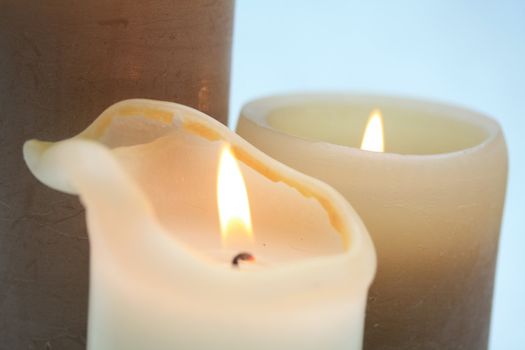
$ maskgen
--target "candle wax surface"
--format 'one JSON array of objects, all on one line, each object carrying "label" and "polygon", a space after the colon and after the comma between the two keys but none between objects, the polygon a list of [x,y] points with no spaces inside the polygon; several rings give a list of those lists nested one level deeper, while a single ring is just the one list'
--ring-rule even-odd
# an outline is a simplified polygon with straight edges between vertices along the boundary
[{"label": "candle wax surface", "polygon": [[[389,153],[426,155],[453,152],[474,146],[482,142],[486,137],[487,133],[481,127],[475,127],[467,121],[448,117],[436,111],[428,110],[411,110],[395,104],[382,103],[381,107],[384,129],[385,152]],[[366,125],[371,112],[378,107],[374,103],[362,104],[355,104],[311,102],[303,105],[282,107],[269,112],[266,121],[271,127],[289,134],[308,139],[324,141],[333,144],[356,148],[360,147]]]},{"label": "candle wax surface", "polygon": [[[245,267],[249,265],[266,266],[277,265],[314,256],[338,254],[343,252],[344,246],[339,233],[333,227],[325,210],[315,198],[306,198],[295,189],[282,183],[275,183],[241,162],[239,164],[246,183],[252,215],[254,238],[253,243],[236,247],[223,247],[220,234],[216,199],[217,173],[219,153],[224,144],[222,141],[211,141],[197,135],[177,129],[151,143],[115,149],[115,153],[122,166],[127,167],[129,171],[142,186],[160,221],[174,237],[197,254],[225,265],[230,265],[233,257],[243,251],[251,253],[256,259],[255,263],[241,262],[241,266]],[[117,141],[110,125],[105,137]]]}]

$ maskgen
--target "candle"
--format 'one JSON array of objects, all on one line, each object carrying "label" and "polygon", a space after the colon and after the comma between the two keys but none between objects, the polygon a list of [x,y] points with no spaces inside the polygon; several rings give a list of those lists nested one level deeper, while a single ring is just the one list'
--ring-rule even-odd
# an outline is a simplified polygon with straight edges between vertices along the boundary
[{"label": "candle", "polygon": [[[353,205],[370,231],[378,254],[378,273],[371,288],[367,310],[364,346],[369,349],[483,349],[487,346],[495,265],[507,174],[507,155],[503,135],[496,122],[475,112],[441,104],[400,98],[350,95],[297,95],[265,98],[247,104],[242,110],[238,127],[239,134],[267,154],[305,173],[321,179],[339,190]],[[370,128],[380,134],[384,131],[384,145],[374,143],[373,136],[363,135],[368,118]]]},{"label": "candle", "polygon": [[55,143],[28,141],[24,147],[24,156],[30,169],[40,181],[58,190],[79,195],[86,208],[91,251],[91,270],[88,339],[88,348],[93,350],[116,349],[361,349],[367,290],[375,272],[375,255],[373,245],[362,222],[344,198],[326,184],[302,174],[266,156],[218,122],[191,108],[172,103],[146,100],[128,100],[109,107],[90,127],[74,138]]},{"label": "candle", "polygon": [[234,1],[184,0],[117,1],[113,0],[80,1],[62,0],[45,1],[18,0],[0,2],[0,107],[2,114],[0,136],[2,152],[0,178],[0,296],[3,301],[0,307],[0,347],[7,349],[50,349],[85,350],[89,268],[89,248],[85,226],[84,210],[76,198],[46,188],[37,183],[26,167],[20,153],[23,142],[34,135],[53,140],[60,140],[80,131],[108,106],[123,99],[136,96],[177,101],[194,107],[227,124],[230,77],[230,66]]}]

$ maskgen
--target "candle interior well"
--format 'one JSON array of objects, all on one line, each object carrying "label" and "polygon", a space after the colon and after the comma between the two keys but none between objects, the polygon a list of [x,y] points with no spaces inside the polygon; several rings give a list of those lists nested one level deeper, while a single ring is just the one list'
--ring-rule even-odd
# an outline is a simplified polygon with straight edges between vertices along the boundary
[{"label": "candle interior well", "polygon": [[308,139],[319,140],[340,145],[359,148],[362,140],[367,121],[372,111],[377,108],[381,110],[384,119],[385,145],[385,151],[390,153],[427,155],[453,152],[476,146],[484,141],[490,134],[488,128],[483,128],[478,122],[474,123],[464,115],[456,116],[448,111],[432,110],[416,104],[410,104],[402,105],[379,101],[371,102],[365,101],[331,102],[313,101],[300,104],[277,107],[267,114],[266,121],[271,127],[289,134]]},{"label": "candle interior well", "polygon": [[[149,132],[147,126],[154,122],[137,118],[135,127],[130,119],[124,123],[117,117],[106,130],[104,139],[110,146],[123,146],[118,136],[125,133],[127,147],[120,147],[114,150],[120,162],[141,186],[161,223],[172,235],[195,251],[204,252],[207,257],[228,262],[238,251],[224,251],[220,235],[216,195],[218,160],[223,141],[213,141],[180,128],[171,128],[168,133],[152,142],[140,143],[164,134],[165,130],[152,125]],[[328,213],[315,197],[306,197],[296,189],[282,182],[276,183],[258,171],[239,161],[247,187],[252,214],[255,239],[253,246],[239,248],[250,251],[260,262],[269,261],[276,264],[310,257],[342,253],[345,248],[339,232],[331,223]],[[136,137],[129,137],[134,129],[142,131],[135,133]],[[146,127],[138,126],[145,123]],[[126,130],[121,130],[125,124]]]}]

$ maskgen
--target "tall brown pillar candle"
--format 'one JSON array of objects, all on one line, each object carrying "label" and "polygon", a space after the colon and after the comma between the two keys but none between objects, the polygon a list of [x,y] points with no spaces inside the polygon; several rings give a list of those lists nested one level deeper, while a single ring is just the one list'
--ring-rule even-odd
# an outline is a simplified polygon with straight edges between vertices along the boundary
[{"label": "tall brown pillar candle", "polygon": [[21,152],[23,141],[37,136],[43,139],[63,139],[83,129],[107,107],[119,100],[138,97],[168,100],[190,105],[226,122],[229,85],[233,1],[185,0],[155,0],[134,2],[115,0],[83,1],[53,0],[49,1],[8,0],[0,2],[0,137],[2,156],[0,179],[0,336],[2,349],[81,349],[85,347],[88,283],[88,248],[83,211],[76,198],[61,194],[37,184],[24,165]]}]

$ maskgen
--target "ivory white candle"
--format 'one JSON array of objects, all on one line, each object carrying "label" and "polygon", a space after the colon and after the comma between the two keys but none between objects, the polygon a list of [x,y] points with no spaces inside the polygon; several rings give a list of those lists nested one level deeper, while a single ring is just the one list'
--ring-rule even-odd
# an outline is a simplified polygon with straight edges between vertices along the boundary
[{"label": "ivory white candle", "polygon": [[[193,109],[172,103],[143,100],[128,100],[110,107],[91,126],[74,138],[56,143],[29,141],[24,147],[24,156],[32,172],[44,183],[59,190],[78,194],[86,207],[91,250],[91,281],[88,336],[88,348],[93,350],[246,349],[361,349],[366,294],[375,270],[375,255],[373,245],[361,221],[344,198],[328,186],[269,158],[216,121]],[[245,181],[250,204],[254,239],[232,247],[222,245],[216,194],[218,159],[226,143],[237,159]],[[233,268],[230,261],[241,249],[247,249],[256,259],[256,263],[241,262],[240,268]],[[227,175],[227,180],[239,175]],[[227,159],[221,163],[233,163]]]},{"label": "ivory white candle", "polygon": [[[507,154],[503,136],[497,122],[472,111],[436,103],[400,98],[343,94],[328,95],[296,95],[265,98],[248,103],[242,110],[238,126],[239,134],[267,154],[305,173],[318,178],[335,187],[352,203],[370,231],[378,252],[378,272],[369,298],[365,331],[365,349],[483,349],[487,346],[495,265],[507,174]],[[367,120],[374,109],[380,110],[384,120],[384,154],[360,149]]]}]

